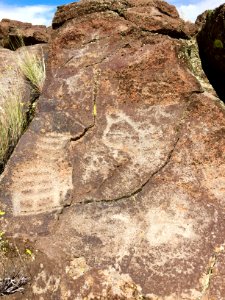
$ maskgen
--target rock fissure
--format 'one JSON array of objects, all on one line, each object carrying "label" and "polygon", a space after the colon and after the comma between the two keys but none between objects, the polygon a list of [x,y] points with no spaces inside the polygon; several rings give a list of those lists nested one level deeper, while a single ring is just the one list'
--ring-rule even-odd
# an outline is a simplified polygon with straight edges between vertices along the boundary
[{"label": "rock fissure", "polygon": [[[83,68],[87,68],[90,67],[95,66],[102,63],[102,62],[108,58],[108,56],[103,57],[100,61],[90,64],[86,65],[84,65]],[[71,57],[64,63],[58,68],[61,69],[65,66],[72,61],[75,56],[74,54],[72,57]],[[57,73],[56,74],[57,76]]]},{"label": "rock fissure", "polygon": [[[166,167],[169,163],[180,139],[180,133],[185,123],[185,121],[188,117],[189,109],[189,107],[192,101],[190,97],[196,94],[200,94],[203,92],[201,91],[192,91],[189,96],[190,99],[186,105],[182,113],[181,112],[181,117],[176,130],[177,132],[177,136],[174,143],[172,148],[169,152],[167,157],[165,161],[156,171],[152,173],[148,179],[138,188],[132,192],[126,195],[121,196],[113,199],[102,199],[98,200],[94,199],[87,199],[83,201],[77,202],[74,205],[79,204],[89,204],[97,202],[107,203],[114,202],[119,202],[117,201],[128,199],[135,196],[141,192],[149,183],[152,179],[166,168]],[[74,204],[72,202],[71,204],[72,206]]]},{"label": "rock fissure", "polygon": [[173,146],[173,147],[169,153],[167,158],[165,162],[154,172],[151,175],[141,186],[134,191],[129,194],[116,198],[112,199],[106,199],[96,200],[90,199],[83,201],[75,203],[78,204],[88,204],[98,202],[106,203],[115,202],[119,202],[117,201],[128,199],[135,196],[141,192],[148,183],[166,167],[170,161],[171,158],[180,139],[180,137],[178,137],[175,142]]},{"label": "rock fissure", "polygon": [[145,28],[142,27],[141,29],[144,33],[145,32],[153,34],[159,34],[164,35],[170,37],[174,39],[181,39],[188,40],[190,39],[186,33],[182,31],[178,31],[174,29],[163,29],[165,28],[154,30],[149,30]]},{"label": "rock fissure", "polygon": [[[95,62],[85,65],[82,67],[80,68],[86,68],[96,66],[100,64],[106,60],[107,59],[116,54],[114,53],[107,55],[101,58],[99,61]],[[72,61],[75,56],[74,55],[68,59],[63,65],[59,67],[60,69],[65,66]],[[122,47],[118,47],[115,51],[115,52],[118,51],[124,47],[124,44]]]},{"label": "rock fissure", "polygon": [[98,90],[100,82],[99,81],[101,74],[100,70],[98,69],[94,69],[94,83],[93,100],[93,110],[94,126],[96,122],[97,112],[97,104]]},{"label": "rock fissure", "polygon": [[83,138],[89,131],[91,129],[94,127],[94,123],[84,129],[82,133],[77,136],[73,137],[70,138],[71,143],[72,142],[75,142]]},{"label": "rock fissure", "polygon": [[[109,38],[109,36],[105,36],[107,37],[96,39],[96,38],[91,40],[86,43],[83,43],[82,46],[83,47],[92,43],[98,42],[107,38]],[[65,61],[58,69],[61,69],[73,60],[73,59],[77,56],[73,55]],[[104,60],[108,58],[108,56],[103,57],[99,62],[97,62],[90,64],[84,66],[83,68],[85,68],[97,65],[103,62]],[[57,71],[56,74],[57,76]]]},{"label": "rock fissure", "polygon": [[100,64],[110,57],[111,56],[106,56],[104,57],[99,61],[91,64],[89,64],[84,66],[84,68],[87,68],[96,66]]},{"label": "rock fissure", "polygon": [[206,295],[210,288],[211,282],[212,282],[214,273],[219,260],[220,255],[225,252],[225,245],[224,243],[217,247],[215,248],[213,252],[213,253],[209,259],[207,270],[204,274],[201,279],[202,288],[201,292],[201,296],[196,300],[204,300]]},{"label": "rock fissure", "polygon": [[75,137],[71,137],[70,140],[71,142],[75,142],[83,138],[89,131],[90,130],[94,127],[96,123],[97,111],[97,100],[98,90],[99,82],[100,72],[99,70],[95,70],[94,74],[94,78],[93,95],[93,107],[92,111],[93,119],[93,123],[89,126],[84,129],[82,133]]}]

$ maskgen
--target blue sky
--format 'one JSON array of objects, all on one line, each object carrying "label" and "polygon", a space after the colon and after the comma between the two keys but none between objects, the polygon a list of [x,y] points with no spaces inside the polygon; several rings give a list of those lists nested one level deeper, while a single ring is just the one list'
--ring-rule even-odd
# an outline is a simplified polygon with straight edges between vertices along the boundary
[{"label": "blue sky", "polygon": [[180,15],[183,19],[192,21],[193,22],[196,20],[197,16],[203,12],[208,9],[213,9],[217,7],[225,2],[225,0],[168,0],[168,2],[176,6],[178,10]]},{"label": "blue sky", "polygon": [[[0,20],[3,18],[7,18],[26,22],[30,22],[34,24],[39,24],[50,25],[57,6],[69,3],[71,1],[55,0],[17,0],[0,0]],[[186,20],[195,21],[196,17],[201,13],[207,9],[212,9],[216,7],[225,2],[225,0],[166,0],[171,4],[175,5],[179,12],[181,17]]]},{"label": "blue sky", "polygon": [[25,6],[30,5],[54,5],[52,6],[62,5],[66,3],[66,1],[48,0],[49,1],[43,0],[31,0],[33,1],[23,0],[18,1],[12,0],[8,0],[6,1],[0,2],[10,5]]}]

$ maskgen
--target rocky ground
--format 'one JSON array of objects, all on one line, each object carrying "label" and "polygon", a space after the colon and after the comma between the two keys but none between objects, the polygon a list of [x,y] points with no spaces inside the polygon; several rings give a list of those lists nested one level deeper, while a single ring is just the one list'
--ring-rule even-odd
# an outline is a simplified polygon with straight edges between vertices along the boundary
[{"label": "rocky ground", "polygon": [[110,0],[100,1],[83,0],[59,8],[53,20],[53,26],[48,46],[47,76],[43,92],[38,101],[35,117],[20,140],[1,177],[0,188],[0,210],[5,213],[1,217],[1,228],[16,254],[12,261],[11,255],[4,258],[4,274],[10,273],[12,269],[29,278],[23,294],[18,293],[7,297],[11,299],[130,299],[172,300],[225,299],[224,269],[225,261],[225,213],[224,209],[225,189],[225,111],[223,102],[219,99],[202,70],[195,37],[198,27],[179,18],[175,7],[159,0]]}]

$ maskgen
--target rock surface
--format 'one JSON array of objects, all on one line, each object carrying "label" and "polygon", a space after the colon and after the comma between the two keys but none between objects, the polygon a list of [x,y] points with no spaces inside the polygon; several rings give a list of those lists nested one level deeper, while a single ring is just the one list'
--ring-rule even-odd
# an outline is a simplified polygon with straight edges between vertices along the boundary
[{"label": "rock surface", "polygon": [[20,47],[21,38],[23,41],[24,45],[28,46],[31,45],[43,43],[47,43],[49,41],[50,31],[51,29],[43,25],[33,25],[30,23],[26,23],[18,21],[7,19],[3,19],[0,23],[0,46],[2,47],[11,49],[12,48],[16,48]]},{"label": "rock surface", "polygon": [[36,116],[21,139],[2,176],[0,188],[0,208],[7,213],[1,219],[1,228],[10,236],[15,237],[32,249],[35,258],[27,267],[32,281],[23,295],[17,294],[10,299],[187,299],[225,299],[223,284],[225,225],[224,221],[225,177],[225,114],[224,105],[213,95],[214,91],[206,82],[204,86],[190,65],[190,48],[187,40],[190,36],[190,26],[180,19],[174,7],[162,1],[141,0],[137,1],[84,1],[60,7],[54,18],[46,84],[39,102]]},{"label": "rock surface", "polygon": [[19,72],[18,60],[18,56],[16,52],[6,49],[0,48],[0,105],[1,107],[6,100],[7,102],[7,95],[16,85],[16,91],[21,90],[21,94],[28,94],[28,99],[30,98],[29,95],[29,90],[23,77],[20,71]]},{"label": "rock surface", "polygon": [[210,16],[211,12],[210,10],[207,10],[205,11],[197,17],[197,18],[195,22],[195,23],[197,27],[199,32],[202,29],[205,24],[206,21],[209,16]]},{"label": "rock surface", "polygon": [[200,30],[197,37],[200,53],[202,59],[203,67],[210,81],[214,87],[220,98],[224,101],[225,99],[225,88],[224,84],[225,72],[225,26],[224,22],[225,14],[225,4],[224,4],[214,10],[209,10],[205,12],[197,18],[196,23]]}]

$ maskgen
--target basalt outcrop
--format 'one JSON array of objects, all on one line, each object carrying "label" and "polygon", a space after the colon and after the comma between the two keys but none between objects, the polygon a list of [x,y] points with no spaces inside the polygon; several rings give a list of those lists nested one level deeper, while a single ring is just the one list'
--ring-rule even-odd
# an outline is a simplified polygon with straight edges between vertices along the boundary
[{"label": "basalt outcrop", "polygon": [[225,111],[224,106],[203,74],[195,45],[189,40],[196,30],[193,24],[188,24],[180,19],[175,8],[165,2],[148,0],[100,1],[82,0],[59,8],[54,19],[48,59],[47,77],[43,93],[38,101],[36,115],[25,134],[21,138],[1,177],[0,190],[0,209],[6,213],[1,219],[1,230],[18,245],[18,251],[23,251],[23,246],[32,250],[32,260],[26,264],[30,279],[24,294],[15,294],[11,299],[177,299],[224,299],[224,259],[225,225],[224,219],[225,179]]},{"label": "basalt outcrop", "polygon": [[225,6],[224,4],[214,10],[208,10],[201,15],[197,18],[196,23],[200,30],[197,36],[198,45],[199,45],[200,54],[202,61],[203,68],[209,79],[216,91],[220,98],[225,102],[225,88],[224,84],[225,72],[225,25],[224,21],[225,17]]},{"label": "basalt outcrop", "polygon": [[18,21],[7,19],[2,19],[0,23],[0,46],[6,48],[12,49],[16,49],[20,47],[21,40],[23,41],[23,45],[29,46],[32,45],[43,43],[47,43],[49,40],[51,28],[47,28],[46,26],[42,25],[33,25],[30,23],[26,23]]}]

